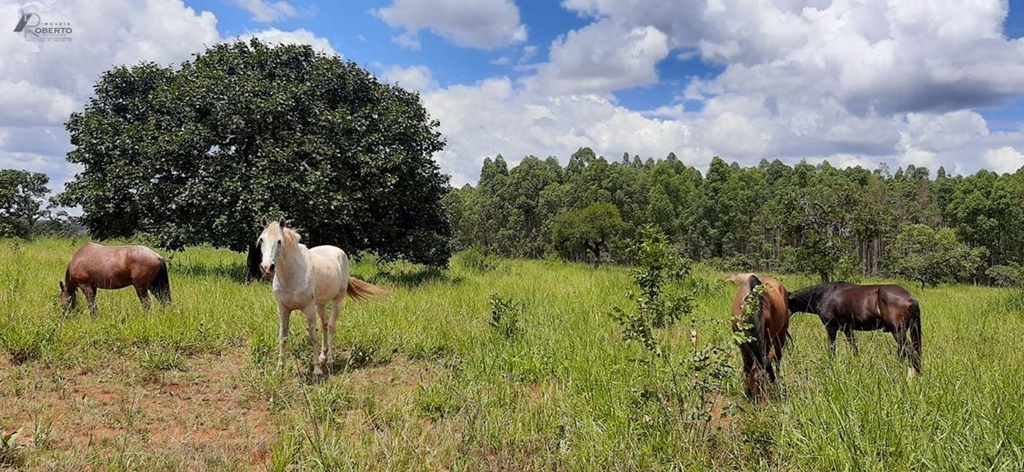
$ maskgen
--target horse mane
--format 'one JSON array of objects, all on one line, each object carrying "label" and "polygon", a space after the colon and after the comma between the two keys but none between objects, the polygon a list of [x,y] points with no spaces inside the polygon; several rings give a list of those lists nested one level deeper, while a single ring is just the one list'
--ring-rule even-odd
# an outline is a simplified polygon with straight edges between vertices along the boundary
[{"label": "horse mane", "polygon": [[283,235],[283,239],[286,245],[290,247],[295,247],[301,240],[301,235],[297,232],[289,228],[281,226],[281,230]]}]

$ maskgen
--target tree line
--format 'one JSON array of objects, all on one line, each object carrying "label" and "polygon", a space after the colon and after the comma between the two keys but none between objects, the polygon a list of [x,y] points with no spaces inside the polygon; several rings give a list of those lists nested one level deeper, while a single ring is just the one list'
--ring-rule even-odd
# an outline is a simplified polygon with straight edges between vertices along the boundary
[{"label": "tree line", "polygon": [[868,275],[899,275],[928,284],[957,280],[1002,281],[1024,261],[1024,246],[1017,244],[1024,236],[1024,173],[999,174],[983,170],[971,176],[950,175],[940,166],[933,179],[928,168],[913,165],[891,171],[885,164],[871,171],[861,167],[837,168],[826,162],[816,165],[803,162],[790,166],[778,160],[763,159],[756,167],[742,167],[715,157],[705,173],[678,160],[673,153],[659,161],[626,155],[614,162],[581,147],[563,167],[557,159],[528,156],[511,169],[501,155],[484,160],[478,185],[454,189],[444,197],[452,223],[454,250],[476,247],[500,256],[534,258],[556,255],[570,260],[628,262],[624,245],[648,225],[662,231],[684,256],[719,268],[811,273],[825,281]]}]

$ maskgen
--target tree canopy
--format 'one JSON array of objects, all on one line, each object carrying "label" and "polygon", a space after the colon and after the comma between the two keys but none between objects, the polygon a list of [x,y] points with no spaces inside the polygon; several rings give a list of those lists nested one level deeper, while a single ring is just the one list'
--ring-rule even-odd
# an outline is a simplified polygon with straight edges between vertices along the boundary
[{"label": "tree canopy", "polygon": [[569,211],[556,216],[552,224],[552,235],[553,241],[558,248],[565,253],[579,252],[584,251],[589,252],[595,265],[599,265],[602,253],[611,244],[618,240],[623,231],[625,226],[617,207],[608,203],[596,203],[585,208]]},{"label": "tree canopy", "polygon": [[935,230],[923,224],[910,224],[904,226],[893,242],[887,249],[888,253],[887,258],[890,273],[920,282],[922,287],[947,282],[953,282],[971,276],[979,267],[983,249],[971,249],[961,242],[953,230],[946,228]]},{"label": "tree canopy", "polygon": [[74,148],[66,158],[84,167],[59,197],[64,206],[82,206],[82,221],[94,237],[103,239],[148,233],[163,247],[174,249],[205,243],[241,251],[251,247],[264,217],[286,217],[310,244],[334,244],[350,252],[371,250],[386,258],[404,257],[415,262],[446,263],[449,252],[450,225],[441,200],[447,188],[447,178],[431,157],[445,146],[436,121],[431,119],[416,94],[381,82],[355,64],[297,45],[270,46],[256,40],[215,45],[176,68],[147,63],[111,69],[101,77],[89,102],[66,123]]},{"label": "tree canopy", "polygon": [[50,179],[46,174],[12,169],[1,169],[0,174],[0,237],[12,237],[31,238],[38,219],[48,214],[45,198],[48,192],[47,185]]}]

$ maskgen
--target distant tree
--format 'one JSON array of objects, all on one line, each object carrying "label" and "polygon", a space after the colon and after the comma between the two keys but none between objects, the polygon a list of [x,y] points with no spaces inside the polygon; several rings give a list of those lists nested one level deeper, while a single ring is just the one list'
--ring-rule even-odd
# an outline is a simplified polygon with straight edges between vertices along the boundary
[{"label": "distant tree", "polygon": [[48,192],[47,186],[49,179],[46,174],[12,169],[2,169],[0,173],[0,237],[12,237],[31,238],[37,221],[48,214],[45,197]]},{"label": "distant tree", "polygon": [[923,224],[910,224],[902,227],[894,242],[888,246],[886,258],[889,271],[892,275],[900,276],[920,282],[922,287],[961,280],[973,275],[980,265],[983,250],[973,249],[961,242],[953,230],[946,228],[935,230]]},{"label": "distant tree", "polygon": [[599,265],[602,251],[607,249],[609,244],[615,242],[620,236],[625,226],[617,207],[609,203],[597,203],[582,209],[566,212],[555,217],[552,227],[552,233],[553,243],[566,254],[582,249],[588,252],[592,255],[595,266]]},{"label": "distant tree", "polygon": [[307,244],[333,244],[352,252],[372,250],[385,259],[403,257],[415,262],[445,264],[450,254],[448,218],[441,200],[449,186],[433,157],[445,144],[417,94],[381,82],[352,62],[315,52],[310,46],[286,45],[272,47],[257,40],[214,45],[178,67],[163,67],[150,63],[115,68],[103,74],[84,110],[73,114],[67,126],[74,148],[66,157],[83,168],[61,196],[62,205],[82,207],[84,223],[94,238],[128,237],[141,232],[153,236],[161,246],[173,249],[205,243],[240,251],[252,248],[262,218],[284,216],[301,231]]},{"label": "distant tree", "polygon": [[792,203],[793,215],[790,221],[790,232],[796,238],[795,265],[802,271],[819,275],[822,283],[830,282],[837,271],[850,264],[850,255],[854,247],[854,237],[857,226],[857,209],[860,205],[858,190],[854,184],[832,176],[832,178],[818,178],[815,184],[794,193],[794,199]]}]

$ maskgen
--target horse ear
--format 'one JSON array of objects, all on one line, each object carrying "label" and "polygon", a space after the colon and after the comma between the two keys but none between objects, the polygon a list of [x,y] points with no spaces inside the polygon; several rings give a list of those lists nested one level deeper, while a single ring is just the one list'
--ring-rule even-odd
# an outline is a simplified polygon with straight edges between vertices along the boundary
[{"label": "horse ear", "polygon": [[287,220],[283,218],[281,218],[279,222],[280,227],[282,228],[286,228],[287,226]]},{"label": "horse ear", "polygon": [[63,292],[65,288],[65,286],[63,282],[61,281],[59,281],[59,286],[61,291]]}]

